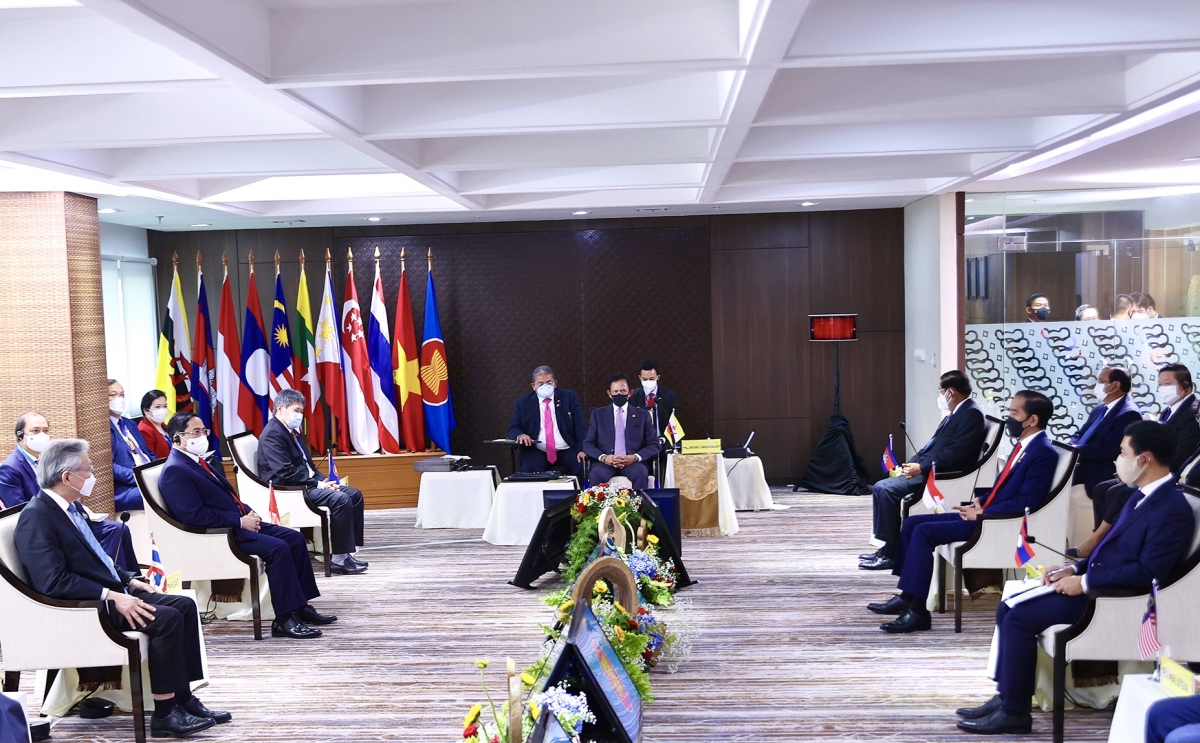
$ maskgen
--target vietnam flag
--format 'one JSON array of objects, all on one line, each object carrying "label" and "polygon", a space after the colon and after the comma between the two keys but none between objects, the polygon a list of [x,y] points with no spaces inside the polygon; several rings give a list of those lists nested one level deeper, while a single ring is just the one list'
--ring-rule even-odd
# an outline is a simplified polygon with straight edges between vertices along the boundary
[{"label": "vietnam flag", "polygon": [[439,320],[435,288],[432,273],[432,258],[430,253],[427,280],[424,337],[421,353],[420,381],[427,428],[429,438],[447,454],[451,454],[450,443],[450,431],[456,427],[450,395],[446,351]]},{"label": "vietnam flag", "polygon": [[[317,376],[330,417],[327,424],[323,419],[312,422],[321,428],[321,436],[327,442],[321,449],[328,449],[327,436],[336,439],[337,447],[346,452],[350,451],[350,439],[348,431],[343,359],[338,330],[339,324],[335,307],[330,265],[327,259],[322,302],[315,330],[314,346]],[[318,419],[324,418],[324,408],[317,408]]]},{"label": "vietnam flag", "polygon": [[348,271],[341,320],[342,365],[345,372],[346,407],[351,443],[360,454],[376,453],[380,448],[379,435],[378,412],[374,398],[366,334],[353,276],[353,262],[351,257]]},{"label": "vietnam flag", "polygon": [[177,264],[173,271],[172,283],[160,332],[156,370],[156,388],[165,393],[169,411],[173,414],[178,411],[188,411],[192,409],[190,392],[191,354],[189,334]]},{"label": "vietnam flag", "polygon": [[420,362],[414,328],[411,302],[404,263],[405,257],[402,250],[401,259],[402,270],[400,278],[395,323],[395,337],[393,347],[393,365],[397,404],[400,408],[401,432],[405,447],[412,452],[425,452],[424,419],[419,372]]},{"label": "vietnam flag", "polygon": [[293,346],[296,389],[306,396],[309,415],[306,421],[308,443],[318,452],[325,451],[325,429],[322,415],[318,413],[320,405],[321,387],[317,372],[314,326],[302,252],[301,253],[300,275],[295,316],[295,331]]}]

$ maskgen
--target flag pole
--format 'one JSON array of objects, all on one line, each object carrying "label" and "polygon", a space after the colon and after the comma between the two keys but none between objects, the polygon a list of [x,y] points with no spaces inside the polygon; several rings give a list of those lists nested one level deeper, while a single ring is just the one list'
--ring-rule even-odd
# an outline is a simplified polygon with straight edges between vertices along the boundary
[{"label": "flag pole", "polygon": [[227,278],[228,274],[228,260],[227,253],[223,251],[222,256],[222,261],[224,273],[224,277]]},{"label": "flag pole", "polygon": [[277,248],[274,255],[275,271],[277,277],[280,272],[280,254]]},{"label": "flag pole", "polygon": [[401,274],[404,275],[406,268],[406,250],[402,247],[400,256],[401,260]]},{"label": "flag pole", "polygon": [[429,246],[427,254],[428,272],[431,273],[433,264],[432,252],[432,248]]},{"label": "flag pole", "polygon": [[254,272],[254,255],[251,249],[248,254],[249,269],[249,273],[253,276]]},{"label": "flag pole", "polygon": [[[325,439],[327,447],[327,453],[331,453],[335,447],[343,443],[334,439],[333,411],[332,406],[327,404],[329,408],[329,414],[325,416]],[[326,283],[331,282],[331,248],[326,248],[326,258],[325,258],[327,273]]]}]

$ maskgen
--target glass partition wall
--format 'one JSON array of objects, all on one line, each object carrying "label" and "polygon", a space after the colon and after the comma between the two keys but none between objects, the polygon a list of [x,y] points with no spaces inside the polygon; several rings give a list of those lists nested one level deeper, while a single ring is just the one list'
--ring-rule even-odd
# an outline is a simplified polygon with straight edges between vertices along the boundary
[{"label": "glass partition wall", "polygon": [[967,194],[966,210],[966,352],[968,371],[984,409],[999,418],[1013,392],[1023,388],[1043,390],[1055,403],[1056,414],[1048,430],[1053,437],[1064,441],[1085,421],[1089,410],[1098,402],[1092,391],[1098,372],[1107,363],[1127,368],[1133,379],[1132,399],[1148,414],[1158,414],[1161,406],[1156,398],[1158,369],[1169,363],[1181,363],[1200,376],[1200,187],[1079,191]]}]

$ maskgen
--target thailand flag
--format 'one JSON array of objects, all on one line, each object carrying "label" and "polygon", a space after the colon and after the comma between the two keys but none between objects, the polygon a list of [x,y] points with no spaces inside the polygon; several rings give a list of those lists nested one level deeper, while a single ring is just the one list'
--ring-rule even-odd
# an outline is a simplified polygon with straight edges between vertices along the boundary
[{"label": "thailand flag", "polygon": [[162,590],[165,584],[165,573],[156,542],[153,533],[150,534],[151,554],[151,561],[146,570],[146,578],[149,583]]},{"label": "thailand flag", "polygon": [[1018,567],[1023,567],[1036,556],[1028,537],[1028,527],[1027,523],[1028,515],[1028,510],[1027,508],[1023,517],[1018,537],[1015,555],[1015,560]]},{"label": "thailand flag", "polygon": [[400,453],[399,419],[397,409],[391,343],[378,257],[376,258],[374,286],[367,331],[367,338],[373,395],[378,411],[379,442],[384,453]]},{"label": "thailand flag", "polygon": [[923,504],[928,508],[939,514],[945,513],[944,501],[944,497],[936,487],[936,465],[934,464],[931,468],[927,482],[925,492],[923,498]]},{"label": "thailand flag", "polygon": [[235,313],[228,276],[226,272],[222,287],[219,311],[219,322],[215,354],[216,362],[216,375],[215,394],[222,407],[221,424],[221,433],[227,437],[247,430],[246,422],[240,417],[239,402],[242,385],[240,373],[241,363],[240,345]]},{"label": "thailand flag", "polygon": [[1155,657],[1160,649],[1160,645],[1157,635],[1157,580],[1153,580],[1151,590],[1148,599],[1147,607],[1143,617],[1138,637],[1138,645],[1142,660],[1149,660]]},{"label": "thailand flag", "polygon": [[366,329],[363,323],[353,276],[353,265],[351,261],[347,279],[341,322],[341,341],[342,363],[345,375],[346,407],[350,438],[354,448],[360,454],[376,453],[379,448],[378,410],[374,399],[369,358],[366,341]]},{"label": "thailand flag", "polygon": [[882,456],[881,465],[885,473],[890,474],[899,464],[894,455],[892,444],[892,436],[889,434],[889,441]]},{"label": "thailand flag", "polygon": [[242,363],[243,393],[239,400],[239,413],[251,431],[259,435],[270,416],[270,356],[264,335],[261,308],[253,268],[251,263],[242,345]]}]

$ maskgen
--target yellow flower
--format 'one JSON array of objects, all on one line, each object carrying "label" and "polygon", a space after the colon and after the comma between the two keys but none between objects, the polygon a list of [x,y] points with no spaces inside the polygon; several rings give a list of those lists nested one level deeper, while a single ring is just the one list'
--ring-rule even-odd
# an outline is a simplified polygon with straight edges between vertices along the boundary
[{"label": "yellow flower", "polygon": [[531,702],[530,705],[530,710],[532,718],[535,722],[539,718],[540,714],[540,709],[538,705]]},{"label": "yellow flower", "polygon": [[619,601],[615,600],[613,603],[615,608],[622,613],[627,613],[626,611]]},{"label": "yellow flower", "polygon": [[603,581],[598,581],[594,584],[593,589],[594,593],[602,594],[607,593],[608,589],[606,585]]},{"label": "yellow flower", "polygon": [[557,607],[559,612],[565,613],[571,610],[576,602],[572,599],[571,599],[564,602]]},{"label": "yellow flower", "polygon": [[482,707],[479,703],[472,706],[464,719],[463,725],[464,729],[468,727],[472,724],[477,721],[482,711]]},{"label": "yellow flower", "polygon": [[527,672],[522,672],[520,677],[523,684],[527,686],[534,686],[536,679],[532,675]]},{"label": "yellow flower", "polygon": [[625,641],[626,637],[624,630],[620,626],[614,627],[616,636],[617,634],[618,641],[623,642]]},{"label": "yellow flower", "polygon": [[626,504],[626,499],[619,497],[617,497],[614,502],[617,507],[624,507]]},{"label": "yellow flower", "polygon": [[585,506],[589,504],[591,499],[590,494],[585,492],[582,496],[582,502]]},{"label": "yellow flower", "polygon": [[475,665],[481,670],[486,669],[491,662],[485,659],[480,659],[475,661]]},{"label": "yellow flower", "polygon": [[659,544],[659,538],[655,535],[651,534],[646,537],[647,541],[651,544]]}]

